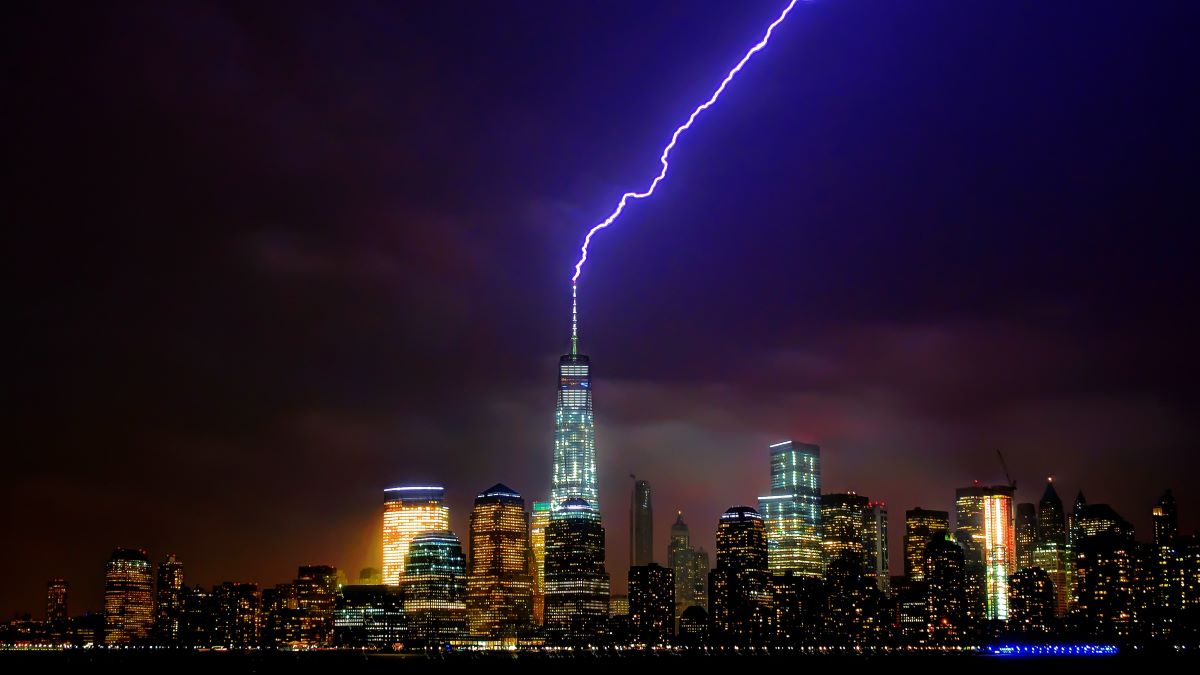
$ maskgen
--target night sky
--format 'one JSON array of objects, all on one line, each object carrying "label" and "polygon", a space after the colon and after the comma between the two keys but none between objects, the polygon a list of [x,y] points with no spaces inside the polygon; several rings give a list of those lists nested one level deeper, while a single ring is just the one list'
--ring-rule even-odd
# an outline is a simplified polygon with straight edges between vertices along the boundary
[{"label": "night sky", "polygon": [[[4,24],[6,175],[3,204],[10,336],[6,382],[0,616],[42,611],[47,578],[70,580],[72,613],[100,607],[104,563],[116,545],[179,553],[188,583],[287,582],[304,563],[378,567],[382,488],[402,482],[446,485],[454,528],[465,544],[473,495],[501,481],[533,501],[549,495],[557,357],[569,346],[569,279],[583,233],[611,211],[620,192],[647,184],[664,142],[781,10],[784,2],[443,2],[414,3],[30,3],[6,6]],[[767,444],[785,437],[821,443],[825,492],[852,490],[889,503],[893,572],[900,573],[904,509],[951,509],[955,486],[1005,480],[994,451],[1003,449],[1022,501],[1036,501],[1050,473],[1068,505],[1081,487],[1091,502],[1109,502],[1148,539],[1150,509],[1164,488],[1175,488],[1184,530],[1200,527],[1197,217],[1200,141],[1196,4],[1183,2],[896,2],[824,0],[798,6],[770,43],[677,147],[668,181],[597,239],[580,283],[582,351],[592,356],[602,505],[614,591],[625,587],[630,472],[652,482],[658,561],[677,507],[710,552],[719,513],[767,491]]]}]

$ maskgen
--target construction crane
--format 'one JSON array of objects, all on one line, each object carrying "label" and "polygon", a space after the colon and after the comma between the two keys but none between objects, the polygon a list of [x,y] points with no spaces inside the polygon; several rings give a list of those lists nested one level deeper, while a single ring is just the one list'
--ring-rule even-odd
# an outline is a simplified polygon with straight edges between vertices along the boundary
[{"label": "construction crane", "polygon": [[1016,481],[1012,479],[1005,460],[1001,450],[997,449],[996,452],[1000,462],[1009,486],[1015,490],[1017,486]]}]

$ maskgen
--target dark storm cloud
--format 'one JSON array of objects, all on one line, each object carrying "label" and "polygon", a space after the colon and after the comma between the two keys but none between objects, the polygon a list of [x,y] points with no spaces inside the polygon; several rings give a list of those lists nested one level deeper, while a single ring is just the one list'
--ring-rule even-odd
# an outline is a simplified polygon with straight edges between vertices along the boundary
[{"label": "dark storm cloud", "polygon": [[[300,563],[333,563],[349,571],[378,562],[379,490],[394,482],[437,481],[448,485],[455,530],[465,539],[471,496],[500,480],[536,500],[548,493],[555,357],[566,345],[567,278],[582,233],[611,209],[617,195],[649,178],[667,134],[779,10],[777,4],[356,3],[348,6],[175,2],[96,6],[40,3],[10,9],[4,46],[14,103],[6,113],[13,178],[6,202],[15,327],[7,467],[0,480],[15,555],[0,557],[0,611],[35,610],[46,577],[68,576],[76,609],[97,607],[103,560],[119,544],[180,553],[190,582],[285,581]],[[1108,501],[1143,530],[1160,489],[1175,486],[1185,529],[1195,527],[1200,500],[1178,480],[1196,468],[1194,189],[1196,181],[1195,12],[1188,5],[820,2],[801,5],[772,43],[677,148],[669,181],[598,239],[581,284],[583,346],[594,358],[601,489],[613,579],[623,580],[628,472],[653,482],[660,555],[676,508],[710,550],[716,514],[735,502],[752,504],[768,483],[764,444],[786,436],[822,443],[826,489],[853,489],[890,504],[894,545],[907,507],[949,508],[954,486],[1003,480],[993,450],[1002,448],[1027,500],[1053,472],[1066,499],[1081,487],[1093,501]]]}]

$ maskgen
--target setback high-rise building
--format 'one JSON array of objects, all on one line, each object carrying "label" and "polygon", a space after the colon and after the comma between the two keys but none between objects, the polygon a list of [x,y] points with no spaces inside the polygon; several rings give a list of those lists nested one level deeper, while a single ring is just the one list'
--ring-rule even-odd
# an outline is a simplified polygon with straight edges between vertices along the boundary
[{"label": "setback high-rise building", "polygon": [[476,497],[470,523],[470,557],[466,599],[468,630],[472,636],[492,640],[515,637],[532,623],[533,580],[530,570],[529,526],[522,496],[506,486],[497,484]]},{"label": "setback high-rise building", "polygon": [[675,617],[679,618],[688,607],[695,606],[702,607],[707,613],[709,561],[708,553],[702,548],[696,548],[691,545],[689,527],[683,520],[681,512],[677,512],[677,519],[671,529],[671,535],[667,552],[667,566],[673,570],[674,582]]},{"label": "setback high-rise building", "polygon": [[150,562],[145,550],[117,548],[106,565],[104,605],[105,628],[104,641],[106,645],[127,645],[148,641],[154,624],[153,579]]},{"label": "setback high-rise building", "polygon": [[798,443],[789,440],[769,445],[771,480],[770,494],[759,498],[759,508],[767,530],[770,573],[782,574],[789,570],[798,575],[821,578],[824,574],[821,521],[820,449],[816,444]]},{"label": "setback high-rise building", "polygon": [[821,498],[822,543],[825,566],[827,570],[835,562],[843,558],[853,562],[852,569],[859,574],[866,574],[868,567],[865,527],[869,511],[869,499],[851,492],[823,494]]},{"label": "setback high-rise building", "polygon": [[864,530],[868,560],[867,576],[874,578],[879,591],[888,592],[890,588],[889,553],[888,540],[888,513],[885,502],[880,501],[869,503]]},{"label": "setback high-rise building", "polygon": [[50,580],[47,584],[46,615],[46,623],[51,624],[62,624],[69,618],[68,609],[68,594],[69,586],[67,581],[60,578]]},{"label": "setback high-rise building", "polygon": [[545,533],[550,517],[550,503],[546,501],[533,502],[532,509],[530,535],[534,583],[533,604],[533,620],[540,627],[544,622],[545,582]]},{"label": "setback high-rise building", "polygon": [[667,641],[674,632],[675,617],[674,608],[675,583],[672,569],[662,567],[653,562],[647,565],[630,567],[628,578],[630,622],[634,635],[638,641],[647,644],[658,644]]},{"label": "setback high-rise building", "polygon": [[1037,536],[1034,546],[1032,561],[1033,566],[1043,569],[1049,576],[1056,593],[1055,614],[1060,617],[1065,616],[1068,610],[1071,595],[1070,578],[1071,561],[1068,556],[1066,520],[1062,502],[1054,488],[1052,476],[1047,481],[1044,493],[1038,504],[1037,523]]},{"label": "setback high-rise building", "polygon": [[156,601],[155,614],[155,628],[158,643],[168,645],[174,644],[179,641],[180,621],[183,598],[183,565],[172,552],[157,567]]},{"label": "setback high-rise building", "polygon": [[417,644],[441,644],[463,637],[466,630],[466,563],[458,537],[452,532],[445,530],[421,533],[412,539],[402,584],[405,612],[408,622],[408,639]]},{"label": "setback high-rise building", "polygon": [[771,574],[768,568],[768,548],[766,530],[761,514],[747,506],[733,506],[720,517],[717,534],[717,566],[709,575],[709,606],[714,642],[732,645],[759,645],[768,637],[773,616]]},{"label": "setback high-rise building", "polygon": [[609,615],[609,577],[604,565],[605,534],[598,512],[585,500],[570,497],[552,511],[546,531],[545,584],[545,625],[552,638],[560,640],[584,639],[598,635],[603,631]]},{"label": "setback high-rise building", "polygon": [[904,574],[909,583],[925,581],[923,565],[926,547],[931,540],[943,540],[949,533],[949,513],[945,511],[928,510],[919,507],[905,512],[904,559]]},{"label": "setback high-rise building", "polygon": [[571,351],[560,358],[555,423],[554,459],[552,477],[551,508],[556,511],[568,499],[583,499],[599,515],[599,507],[597,486],[596,453],[589,357],[578,353],[577,312],[575,305],[575,289],[573,285],[573,311]]},{"label": "setback high-rise building", "polygon": [[383,518],[383,584],[395,586],[401,584],[411,541],[422,532],[449,530],[449,512],[444,500],[444,488],[439,486],[401,486],[384,489],[385,498]]},{"label": "setback high-rise building", "polygon": [[1004,621],[1008,618],[1008,576],[1016,571],[1016,545],[1013,512],[1013,497],[1015,490],[1009,486],[984,486],[976,482],[973,486],[956,490],[956,539],[963,546],[967,575],[967,613],[970,618]]},{"label": "setback high-rise building", "polygon": [[630,567],[640,567],[648,565],[653,561],[653,519],[651,499],[651,490],[649,482],[644,480],[636,480],[634,484],[631,497],[630,518]]},{"label": "setback high-rise building", "polygon": [[1031,503],[1020,503],[1016,504],[1015,519],[1016,563],[1018,570],[1033,566],[1033,554],[1036,541],[1038,524],[1035,505]]}]

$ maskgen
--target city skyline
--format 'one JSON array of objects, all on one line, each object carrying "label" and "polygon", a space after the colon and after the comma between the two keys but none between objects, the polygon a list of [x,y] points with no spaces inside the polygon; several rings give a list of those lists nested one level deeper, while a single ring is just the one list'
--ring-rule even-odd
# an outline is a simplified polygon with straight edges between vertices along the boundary
[{"label": "city skyline", "polygon": [[[180,556],[190,584],[287,582],[300,566],[381,567],[382,491],[395,486],[444,486],[450,526],[467,555],[472,499],[490,485],[506,484],[529,504],[552,499],[555,395],[549,376],[570,343],[568,274],[584,229],[610,210],[613,198],[657,169],[654,151],[781,7],[730,4],[476,7],[469,22],[455,6],[368,5],[333,18],[308,6],[286,13],[208,3],[22,6],[5,25],[15,60],[12,158],[21,169],[12,190],[16,341],[11,434],[0,490],[17,555],[0,559],[0,617],[42,610],[47,580],[66,579],[72,615],[103,606],[103,563],[118,546]],[[656,561],[681,510],[693,545],[715,557],[718,515],[770,493],[764,448],[785,438],[821,446],[821,494],[854,493],[888,505],[890,571],[902,567],[903,513],[916,507],[954,512],[954,489],[1009,484],[994,454],[1001,449],[1018,487],[1012,504],[1038,503],[1051,474],[1068,516],[1077,493],[1113,507],[1148,542],[1152,507],[1173,487],[1182,533],[1200,527],[1200,496],[1180,479],[1200,472],[1194,371],[1196,268],[1192,261],[1197,105],[1185,96],[1193,72],[1189,7],[1036,7],[981,3],[879,5],[801,2],[770,44],[674,151],[671,178],[599,242],[579,287],[581,351],[594,359],[595,472],[612,593],[624,592],[630,473],[654,485]],[[1057,561],[1056,540],[1032,554]],[[223,588],[230,603],[246,588]]]}]

